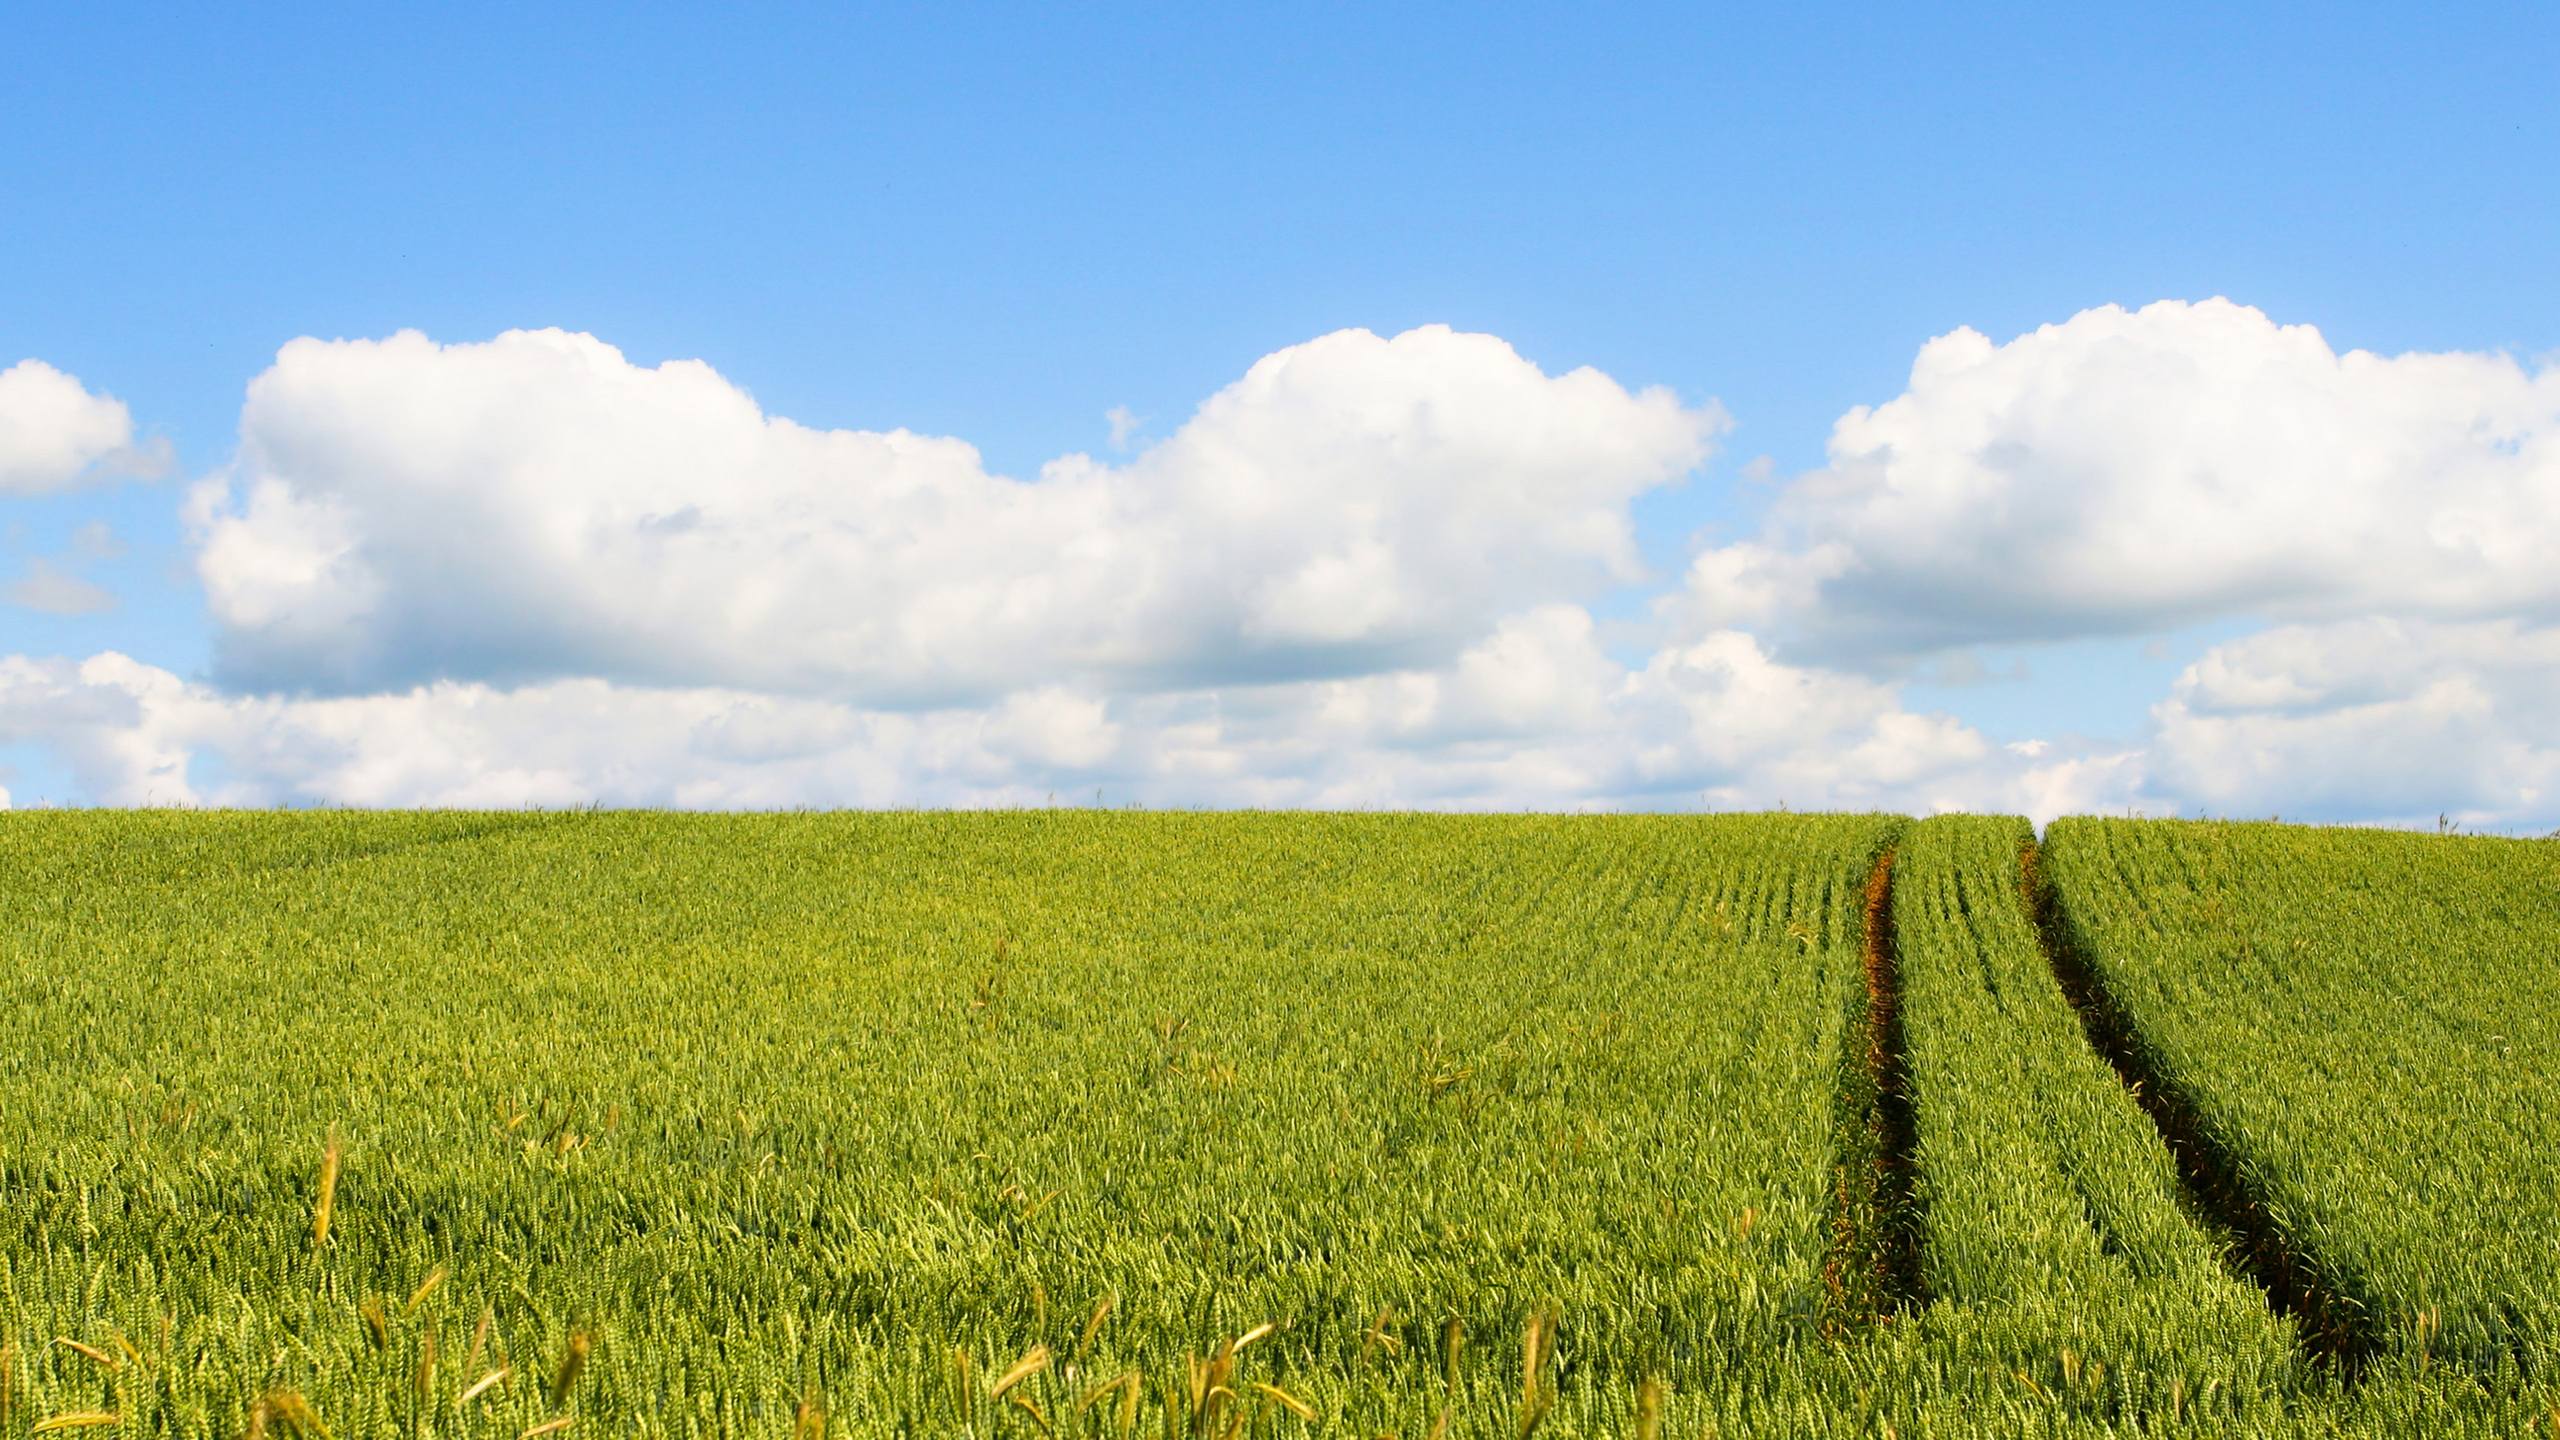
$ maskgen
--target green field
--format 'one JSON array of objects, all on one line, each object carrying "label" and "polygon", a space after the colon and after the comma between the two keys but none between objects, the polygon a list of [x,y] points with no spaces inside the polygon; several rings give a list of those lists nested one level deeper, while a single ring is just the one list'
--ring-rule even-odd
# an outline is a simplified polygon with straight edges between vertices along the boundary
[{"label": "green field", "polygon": [[2143,1042],[2159,1084],[2174,1085],[2223,1153],[2234,1187],[2267,1212],[2325,1289],[2334,1292],[2341,1343],[2500,1376],[2553,1376],[2560,1357],[2560,1049],[2560,844],[2314,830],[2263,824],[2170,826],[2074,820],[2056,824],[2049,853],[2075,943]]},{"label": "green field", "polygon": [[1043,813],[854,815],[25,813],[0,819],[0,1435],[1225,1436],[2560,1434],[2560,845],[2262,826],[2058,821],[2040,848],[2024,820]]}]

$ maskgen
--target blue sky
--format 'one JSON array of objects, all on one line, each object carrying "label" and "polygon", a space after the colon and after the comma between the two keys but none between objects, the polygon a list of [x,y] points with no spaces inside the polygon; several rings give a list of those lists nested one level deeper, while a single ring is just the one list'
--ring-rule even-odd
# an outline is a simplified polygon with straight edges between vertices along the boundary
[{"label": "blue sky", "polygon": [[[1834,421],[1904,393],[1920,346],[1965,327],[1999,344],[2097,307],[2226,296],[2278,325],[2315,325],[2331,349],[2514,356],[2533,373],[2560,344],[2549,59],[2560,52],[2560,15],[2547,8],[2146,7],[2109,14],[2045,6],[1879,15],[1860,9],[1354,7],[964,8],[451,7],[413,12],[99,7],[21,11],[0,119],[0,366],[32,357],[125,404],[139,443],[165,439],[174,460],[160,477],[2,496],[8,575],[48,558],[114,596],[99,614],[0,607],[0,653],[68,661],[112,650],[225,696],[296,691],[290,670],[224,675],[201,544],[179,517],[190,483],[232,465],[247,387],[294,338],[377,339],[411,328],[451,345],[547,326],[598,337],[639,367],[698,358],[772,415],[820,428],[962,436],[996,474],[1027,480],[1069,451],[1116,459],[1107,411],[1142,416],[1127,454],[1164,440],[1261,357],[1350,326],[1388,337],[1428,323],[1499,338],[1550,377],[1583,366],[1730,417],[1703,465],[1624,500],[1645,568],[1519,600],[1578,605],[1606,653],[1633,670],[1665,643],[1655,619],[1695,551],[1760,535],[1791,479],[1823,466]],[[2359,599],[2265,615],[2231,589],[2020,644],[1996,624],[1961,654],[1861,656],[1845,670],[1892,687],[1899,710],[1949,717],[1987,739],[2141,746],[2184,667],[2280,618],[2479,623],[2538,614],[2528,596],[2447,611]],[[31,719],[6,749],[17,793],[103,798],[115,787]],[[1216,804],[1265,792],[1197,792],[1121,774],[1137,794]],[[1134,704],[1168,689],[1083,677],[1087,701]],[[1482,640],[1508,599],[1440,634]],[[203,774],[226,768],[219,742],[188,740]],[[75,534],[103,520],[115,544],[79,552]],[[447,654],[413,616],[398,641]],[[2213,791],[2134,796],[2212,809]],[[512,684],[461,660],[447,679]],[[1435,804],[1437,782],[1382,793]],[[271,799],[332,795],[280,779]]]}]

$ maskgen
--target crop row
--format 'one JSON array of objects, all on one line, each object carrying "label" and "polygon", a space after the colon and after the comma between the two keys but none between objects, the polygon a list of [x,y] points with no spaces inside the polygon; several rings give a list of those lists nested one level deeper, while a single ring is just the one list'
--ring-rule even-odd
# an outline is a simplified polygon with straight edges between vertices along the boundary
[{"label": "crop row", "polygon": [[[2443,1341],[2349,1380],[2274,1310],[2057,983],[2031,896],[2024,821],[1955,818],[1047,814],[999,815],[27,815],[0,822],[0,991],[19,1037],[0,1051],[0,1438],[85,1419],[119,1435],[487,1435],[1101,1435],[2498,1434],[2560,1420],[2530,1348],[2484,1373]],[[2274,1029],[2285,1020],[2192,976],[2213,958],[2181,945],[2203,900],[2172,900],[2132,930],[2091,875],[2098,836],[2061,825],[2042,865],[2111,996],[2269,1185],[2304,1159],[2205,1103],[2242,1062],[2209,1038],[2236,1013]],[[2434,1211],[2438,1226],[2509,1216],[2523,1261],[2554,1233],[2545,1193]],[[2468,943],[2519,917],[2533,883],[2509,873]],[[2432,1138],[2440,1164],[2515,1163],[2473,1138]],[[2317,1107],[2319,1081],[2271,1068],[2298,1106]],[[2419,1044],[2359,1011],[2377,1046]],[[2551,1333],[2529,1309],[2497,1336]]]},{"label": "crop row", "polygon": [[2170,824],[2058,821],[2046,850],[2072,944],[2139,1037],[2147,1069],[2193,1110],[2197,1127],[2334,1312],[2340,1343],[2413,1362],[2451,1364],[2493,1381],[2560,1377],[2560,847],[2548,843],[2354,832],[2259,824]]},{"label": "crop row", "polygon": [[117,1412],[132,1433],[236,1435],[261,1394],[299,1396],[341,1434],[512,1434],[562,1417],[607,1433],[779,1433],[822,1409],[837,1433],[1031,1433],[1305,1422],[1477,1434],[1537,1412],[1547,1434],[1622,1432],[1657,1379],[1683,1414],[1761,1409],[1824,1331],[1835,1224],[1836,1088],[1857,986],[1856,891],[1884,822],[1060,816],[586,817],[450,842],[356,830],[141,885],[107,834],[123,817],[59,817],[62,879],[8,899],[6,993],[27,1038],[0,1061],[0,1301],[9,1307],[19,1418]]},{"label": "crop row", "polygon": [[[1911,826],[1897,842],[1894,903],[1908,1080],[1918,1130],[1913,1155],[1925,1301],[1882,1349],[1881,1373],[1909,1377],[1911,1400],[1886,1411],[1904,1433],[1987,1434],[2489,1435],[2560,1434],[2560,1398],[2547,1376],[2469,1373],[2406,1355],[2352,1373],[2287,1307],[2288,1297],[2258,1288],[2246,1234],[2226,1226],[2211,1197],[2182,1175],[2141,1094],[2091,1044],[2094,1017],[2076,1011],[2057,974],[2077,936],[2054,933],[2050,866],[2067,886],[2077,877],[2052,857],[2075,836],[2062,824],[2041,853],[2023,820],[1943,816]],[[2514,1231],[2548,1245],[2556,1228],[2547,1207],[2524,1201],[2503,1212]]]}]

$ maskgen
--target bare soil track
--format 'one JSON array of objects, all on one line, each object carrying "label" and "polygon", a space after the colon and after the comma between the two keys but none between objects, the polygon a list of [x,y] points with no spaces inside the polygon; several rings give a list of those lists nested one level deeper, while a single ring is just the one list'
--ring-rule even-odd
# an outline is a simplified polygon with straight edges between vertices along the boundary
[{"label": "bare soil track", "polygon": [[1867,1060],[1875,1089],[1877,1219],[1880,1228],[1876,1258],[1882,1309],[1901,1314],[1927,1303],[1921,1258],[1923,1234],[1916,1184],[1917,1126],[1909,1075],[1907,1040],[1901,1008],[1901,977],[1894,930],[1892,898],[1894,852],[1888,849],[1878,857],[1864,889],[1863,944],[1867,999]]}]

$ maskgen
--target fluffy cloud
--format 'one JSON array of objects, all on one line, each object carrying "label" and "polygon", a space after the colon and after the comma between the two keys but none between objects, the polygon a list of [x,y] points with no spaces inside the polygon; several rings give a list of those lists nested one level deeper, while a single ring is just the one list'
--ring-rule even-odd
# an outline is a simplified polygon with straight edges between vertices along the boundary
[{"label": "fluffy cloud", "polygon": [[1514,611],[1638,577],[1629,503],[1697,467],[1724,419],[1659,389],[1632,393],[1594,370],[1548,376],[1497,339],[1429,326],[1390,338],[1345,330],[1268,356],[1125,466],[1066,455],[1029,482],[989,474],[966,442],[909,433],[815,430],[762,412],[748,395],[697,361],[639,367],[595,338],[546,330],[445,347],[411,332],[374,342],[294,341],[250,388],[236,463],[197,490],[190,513],[225,681],[239,688],[364,692],[447,679],[514,685],[581,676],[655,687],[724,686],[908,708],[984,700],[1049,684],[1136,692],[1442,664]]},{"label": "fluffy cloud", "polygon": [[2379,613],[2446,621],[2560,613],[2560,370],[2530,368],[2505,355],[2337,353],[2313,327],[2278,325],[2255,309],[2218,300],[2093,309],[2001,345],[1965,328],[1923,346],[1903,395],[1849,412],[1834,426],[1826,468],[1795,480],[1777,502],[1767,534],[1700,554],[1677,607],[1698,623],[1750,626],[1795,654],[1872,662],[1972,642],[2140,633],[2230,613],[2319,622]]},{"label": "fluffy cloud", "polygon": [[[2560,477],[2560,374],[2490,355],[2339,355],[2315,332],[2222,301],[2090,311],[2001,346],[1965,330],[1926,345],[1903,396],[1839,421],[1826,468],[1788,483],[1761,535],[1703,551],[1650,626],[1601,630],[1586,605],[1639,575],[1629,507],[1697,465],[1723,417],[1586,370],[1549,376],[1494,338],[1429,328],[1389,338],[1349,330],[1274,354],[1122,464],[1067,455],[1027,482],[989,474],[965,442],[908,434],[814,430],[774,416],[698,362],[639,367],[589,336],[515,332],[483,345],[296,341],[251,388],[236,460],[194,490],[188,518],[220,645],[213,684],[116,656],[0,659],[0,743],[45,749],[92,802],[747,806],[1044,803],[1054,796],[1162,806],[1817,808],[2194,811],[2548,828],[2560,815]],[[2120,633],[2256,614],[2277,623],[2200,657],[2123,744],[1994,738],[1905,703],[1904,683],[1956,684],[1982,663],[1954,645]],[[5,597],[67,611],[94,600],[32,570]],[[114,553],[103,525],[77,536],[75,554]]]},{"label": "fluffy cloud", "polygon": [[153,457],[132,450],[133,430],[128,409],[114,398],[88,391],[78,379],[40,361],[28,358],[0,371],[0,496],[41,494],[69,487],[101,468],[147,469]]},{"label": "fluffy cloud", "polygon": [[2279,627],[2216,648],[2184,672],[2154,715],[2156,730],[2150,761],[2153,783],[2193,805],[2215,813],[2418,822],[2446,813],[2474,824],[2545,827],[2560,817],[2560,629],[2505,620],[2451,624],[2369,618],[2336,624]]},{"label": "fluffy cloud", "polygon": [[2084,806],[2114,798],[2072,778],[2071,763],[1993,747],[1953,720],[1909,714],[1873,682],[1799,671],[1770,660],[1745,635],[1712,635],[1632,671],[1605,657],[1581,611],[1555,606],[1512,619],[1445,666],[1345,679],[1115,695],[1052,685],[1019,690],[984,705],[903,711],[718,687],[646,687],[585,678],[508,687],[444,681],[395,693],[335,698],[229,695],[111,653],[84,662],[0,659],[0,743],[36,743],[54,752],[88,798],[105,803],[761,806],[1042,803],[1059,794],[1161,806],[1506,807],[2029,806],[2041,795]]},{"label": "fluffy cloud", "polygon": [[1428,327],[1391,338],[1346,331],[1271,355],[1124,466],[1069,455],[1027,483],[988,474],[967,444],[908,433],[819,432],[770,415],[702,364],[637,367],[599,340],[556,332],[512,333],[484,345],[295,342],[251,388],[238,457],[190,497],[190,522],[221,645],[221,686],[194,683],[122,656],[0,662],[0,740],[50,748],[90,799],[114,803],[852,805],[1038,803],[1059,792],[1162,805],[1509,807],[1947,805],[2073,792],[2056,765],[1994,746],[1955,720],[1905,712],[1891,686],[1781,663],[1740,630],[1675,631],[1644,661],[1614,659],[1579,596],[1640,577],[1628,507],[1700,463],[1723,416],[1586,370],[1550,377],[1493,338]]}]

